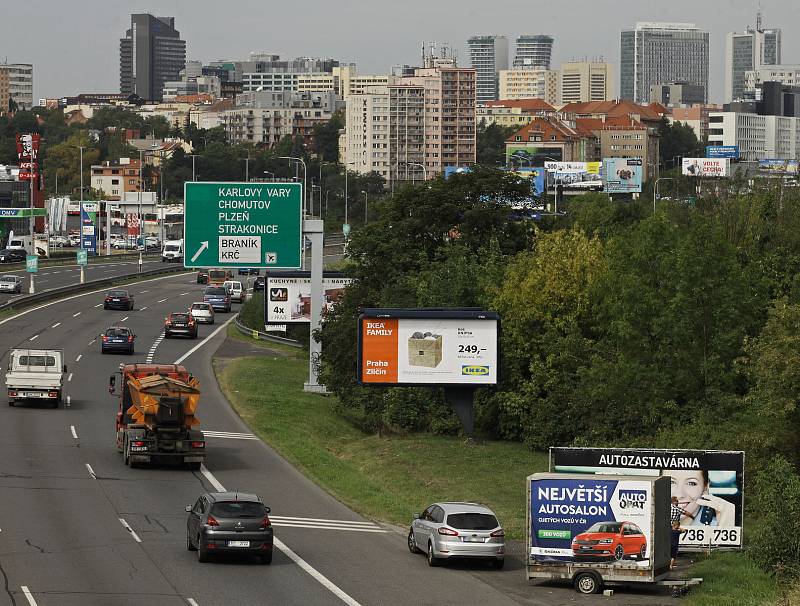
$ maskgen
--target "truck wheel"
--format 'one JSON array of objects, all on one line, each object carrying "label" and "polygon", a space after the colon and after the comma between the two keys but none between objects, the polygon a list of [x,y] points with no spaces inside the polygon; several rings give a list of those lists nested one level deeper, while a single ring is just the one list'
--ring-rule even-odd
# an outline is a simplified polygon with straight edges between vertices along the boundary
[{"label": "truck wheel", "polygon": [[575,575],[573,582],[575,590],[579,593],[584,594],[594,594],[599,593],[602,587],[602,583],[596,574],[589,572],[583,572]]}]

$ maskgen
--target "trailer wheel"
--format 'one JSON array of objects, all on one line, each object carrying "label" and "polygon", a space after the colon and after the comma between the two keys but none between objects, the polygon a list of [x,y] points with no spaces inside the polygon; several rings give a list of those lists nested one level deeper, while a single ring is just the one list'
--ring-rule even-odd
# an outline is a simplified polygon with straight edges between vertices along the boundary
[{"label": "trailer wheel", "polygon": [[573,583],[574,587],[577,592],[583,594],[595,594],[599,593],[602,587],[602,581],[595,573],[589,572],[582,572],[574,576]]}]

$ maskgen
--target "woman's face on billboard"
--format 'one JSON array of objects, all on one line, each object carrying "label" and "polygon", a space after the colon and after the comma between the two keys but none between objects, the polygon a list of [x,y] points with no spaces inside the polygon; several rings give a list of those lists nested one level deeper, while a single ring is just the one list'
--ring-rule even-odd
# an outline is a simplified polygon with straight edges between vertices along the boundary
[{"label": "woman's face on billboard", "polygon": [[700,470],[666,470],[662,473],[671,477],[671,495],[678,497],[678,505],[688,513],[694,514],[698,511],[700,506],[696,501],[704,492],[706,488],[704,476]]}]

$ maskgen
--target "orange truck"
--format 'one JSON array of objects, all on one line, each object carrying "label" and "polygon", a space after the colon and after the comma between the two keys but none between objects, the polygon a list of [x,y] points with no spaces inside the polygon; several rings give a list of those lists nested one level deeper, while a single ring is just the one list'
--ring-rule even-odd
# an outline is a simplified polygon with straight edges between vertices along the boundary
[{"label": "orange truck", "polygon": [[181,464],[193,470],[199,470],[206,457],[204,435],[197,427],[200,421],[194,416],[200,397],[199,381],[183,366],[172,364],[129,364],[120,366],[119,375],[121,379],[118,394],[116,388],[117,375],[111,375],[109,382],[109,393],[118,396],[119,401],[116,419],[116,445],[126,464],[132,467],[142,464]]},{"label": "orange truck", "polygon": [[232,271],[227,269],[208,269],[208,275],[207,284],[210,286],[223,286],[224,282],[232,279],[233,275]]}]

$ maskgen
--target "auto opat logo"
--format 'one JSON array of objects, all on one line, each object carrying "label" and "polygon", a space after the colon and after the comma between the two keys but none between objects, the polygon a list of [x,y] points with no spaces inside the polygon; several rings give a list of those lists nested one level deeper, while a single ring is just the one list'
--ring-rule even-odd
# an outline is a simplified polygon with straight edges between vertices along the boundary
[{"label": "auto opat logo", "polygon": [[628,490],[619,490],[619,504],[621,509],[644,509],[647,498],[647,491],[643,490],[636,490],[628,489]]},{"label": "auto opat logo", "polygon": [[464,365],[462,368],[462,375],[473,376],[485,376],[489,374],[489,366],[468,365]]}]

